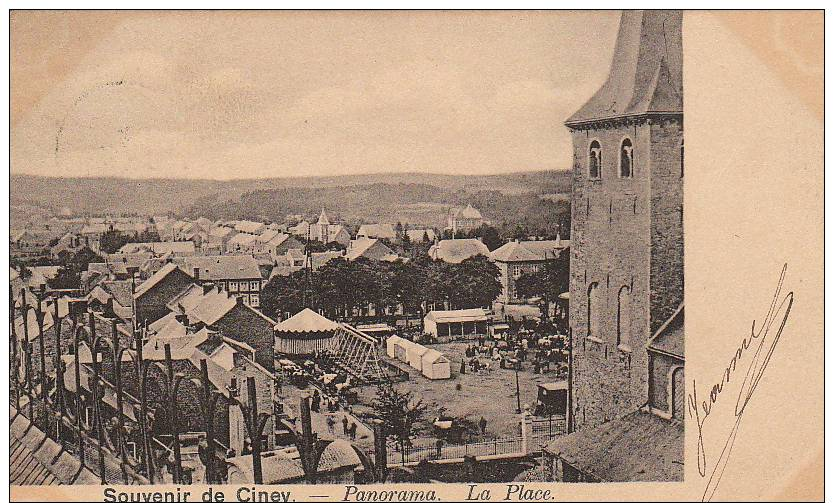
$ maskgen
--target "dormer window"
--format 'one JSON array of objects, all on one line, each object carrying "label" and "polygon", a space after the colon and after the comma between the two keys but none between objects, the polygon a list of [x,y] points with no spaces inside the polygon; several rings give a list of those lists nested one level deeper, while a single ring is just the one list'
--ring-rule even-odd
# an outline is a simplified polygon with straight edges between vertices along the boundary
[{"label": "dormer window", "polygon": [[631,178],[633,175],[633,146],[631,140],[626,138],[621,142],[620,153],[620,178]]},{"label": "dormer window", "polygon": [[591,142],[589,149],[589,179],[601,179],[601,147],[598,141],[595,140]]}]

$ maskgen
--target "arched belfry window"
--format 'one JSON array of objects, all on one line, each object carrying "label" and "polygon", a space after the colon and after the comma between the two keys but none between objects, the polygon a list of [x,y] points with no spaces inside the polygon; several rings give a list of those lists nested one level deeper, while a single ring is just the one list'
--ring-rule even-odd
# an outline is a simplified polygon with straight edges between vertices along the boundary
[{"label": "arched belfry window", "polygon": [[589,149],[589,179],[601,179],[601,147],[598,141],[595,140],[591,142]]},{"label": "arched belfry window", "polygon": [[633,175],[633,146],[631,140],[626,138],[621,142],[620,153],[620,178],[631,178]]},{"label": "arched belfry window", "polygon": [[595,282],[590,284],[587,295],[588,315],[588,336],[599,338],[600,336],[599,328],[600,318],[600,303],[598,283]]},{"label": "arched belfry window", "polygon": [[680,175],[682,179],[684,175],[684,141],[682,138],[680,145]]},{"label": "arched belfry window", "polygon": [[623,286],[619,291],[618,295],[617,314],[617,343],[618,347],[629,347],[630,340],[631,314],[630,300],[631,292],[629,286]]}]

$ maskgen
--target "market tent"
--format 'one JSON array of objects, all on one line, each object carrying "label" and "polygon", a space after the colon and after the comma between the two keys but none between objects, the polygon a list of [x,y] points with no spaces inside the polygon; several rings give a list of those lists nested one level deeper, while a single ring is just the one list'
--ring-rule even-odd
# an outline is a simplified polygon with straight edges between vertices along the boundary
[{"label": "market tent", "polygon": [[398,345],[403,339],[396,335],[392,335],[386,339],[386,352],[389,357],[395,358],[396,354],[395,349]]},{"label": "market tent", "polygon": [[424,331],[438,338],[452,338],[456,336],[486,335],[488,318],[486,313],[483,309],[478,308],[474,309],[469,309],[442,311],[437,310],[429,312],[424,318]]},{"label": "market tent", "polygon": [[338,324],[313,311],[307,308],[275,326],[275,353],[290,355],[305,355],[326,349],[330,341],[340,328]]},{"label": "market tent", "polygon": [[438,351],[434,349],[428,349],[422,357],[422,374],[429,379],[447,379],[451,377],[450,366],[450,360]]},{"label": "market tent", "polygon": [[422,357],[429,349],[417,343],[412,343],[407,350],[407,356],[409,365],[417,370],[422,370]]}]

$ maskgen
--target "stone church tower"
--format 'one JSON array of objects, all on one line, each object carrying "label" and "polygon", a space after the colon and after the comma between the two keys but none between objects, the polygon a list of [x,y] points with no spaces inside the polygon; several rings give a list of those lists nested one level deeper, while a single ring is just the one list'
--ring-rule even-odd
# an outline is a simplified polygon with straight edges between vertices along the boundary
[{"label": "stone church tower", "polygon": [[683,159],[682,14],[678,11],[625,11],[622,16],[609,77],[599,91],[565,123],[573,137],[573,169],[570,278],[570,323],[573,341],[573,409],[576,428],[591,426],[630,413],[648,401],[649,364],[646,345],[658,329],[674,314],[683,302]]}]

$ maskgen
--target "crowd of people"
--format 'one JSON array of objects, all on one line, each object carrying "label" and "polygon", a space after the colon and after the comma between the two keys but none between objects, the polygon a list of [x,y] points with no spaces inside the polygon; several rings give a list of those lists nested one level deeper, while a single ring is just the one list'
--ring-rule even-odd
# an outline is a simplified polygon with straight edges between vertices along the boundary
[{"label": "crowd of people", "polygon": [[476,373],[490,370],[492,362],[497,362],[501,368],[521,369],[523,363],[529,360],[533,367],[534,373],[542,373],[551,371],[553,366],[557,372],[565,371],[567,364],[567,336],[560,334],[546,334],[541,329],[521,327],[515,332],[509,332],[494,336],[480,336],[470,345],[465,349],[465,357],[461,363],[461,374],[468,371]]}]

